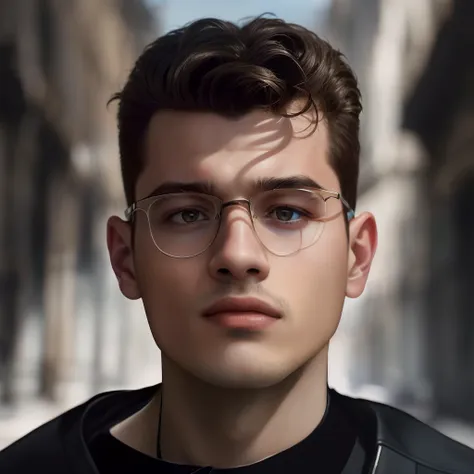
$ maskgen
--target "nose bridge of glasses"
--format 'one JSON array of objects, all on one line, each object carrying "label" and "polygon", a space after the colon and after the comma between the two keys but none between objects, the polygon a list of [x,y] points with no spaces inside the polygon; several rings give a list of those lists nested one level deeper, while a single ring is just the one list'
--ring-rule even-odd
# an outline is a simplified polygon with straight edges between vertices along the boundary
[{"label": "nose bridge of glasses", "polygon": [[224,209],[234,206],[242,207],[246,209],[251,216],[251,204],[249,200],[244,198],[239,198],[241,199],[235,199],[222,203],[221,208],[221,214]]},{"label": "nose bridge of glasses", "polygon": [[221,207],[221,211],[218,218],[219,218],[220,223],[218,231],[223,228],[226,224],[223,223],[223,210],[227,208],[231,208],[234,206],[243,209],[248,216],[250,217],[250,221],[246,220],[249,218],[243,218],[243,216],[238,217],[237,215],[232,217],[228,215],[227,226],[230,225],[233,227],[232,223],[236,221],[245,221],[248,226],[255,232],[252,213],[251,202],[247,199],[241,198],[239,199],[235,199],[222,203]]}]

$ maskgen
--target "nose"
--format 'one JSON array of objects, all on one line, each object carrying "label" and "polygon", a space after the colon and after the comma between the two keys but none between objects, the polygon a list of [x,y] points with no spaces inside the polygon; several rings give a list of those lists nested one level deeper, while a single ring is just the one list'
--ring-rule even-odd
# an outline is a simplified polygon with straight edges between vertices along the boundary
[{"label": "nose", "polygon": [[249,211],[243,206],[233,206],[223,212],[220,230],[215,242],[211,248],[212,256],[209,263],[209,270],[212,277],[221,281],[237,280],[242,282],[246,280],[261,281],[267,278],[270,270],[266,251],[255,234]]}]

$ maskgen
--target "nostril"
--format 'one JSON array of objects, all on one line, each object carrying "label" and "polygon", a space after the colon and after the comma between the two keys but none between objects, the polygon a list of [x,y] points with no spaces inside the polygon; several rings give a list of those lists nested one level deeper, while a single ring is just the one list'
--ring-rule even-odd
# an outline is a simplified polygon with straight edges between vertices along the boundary
[{"label": "nostril", "polygon": [[[229,276],[227,275],[232,275],[232,273],[229,269],[225,268],[221,268],[217,270],[219,274]],[[259,275],[261,271],[256,268],[251,268],[247,270],[246,273],[250,275]]]}]

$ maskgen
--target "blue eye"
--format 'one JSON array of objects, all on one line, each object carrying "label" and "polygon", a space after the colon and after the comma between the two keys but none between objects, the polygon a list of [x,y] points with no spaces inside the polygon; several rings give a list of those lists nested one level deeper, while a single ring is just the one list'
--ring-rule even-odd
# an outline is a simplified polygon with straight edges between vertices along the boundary
[{"label": "blue eye", "polygon": [[271,212],[278,221],[285,222],[292,222],[300,220],[303,216],[302,213],[292,208],[286,207],[280,207],[275,209]]}]

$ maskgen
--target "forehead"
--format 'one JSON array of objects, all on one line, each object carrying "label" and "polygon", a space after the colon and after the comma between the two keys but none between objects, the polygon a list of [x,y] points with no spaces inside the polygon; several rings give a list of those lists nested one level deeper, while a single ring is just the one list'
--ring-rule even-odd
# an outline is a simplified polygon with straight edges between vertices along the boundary
[{"label": "forehead", "polygon": [[163,182],[171,181],[184,182],[206,181],[211,183],[224,194],[234,195],[245,191],[246,186],[258,179],[273,177],[277,178],[298,175],[308,176],[327,188],[334,189],[338,188],[338,180],[328,162],[328,132],[323,120],[314,128],[314,114],[288,118],[281,117],[268,112],[256,111],[237,119],[232,119],[209,113],[198,113],[171,111],[159,111],[150,121],[145,140],[145,160],[143,170],[137,182],[136,195],[138,199],[146,195]]}]

